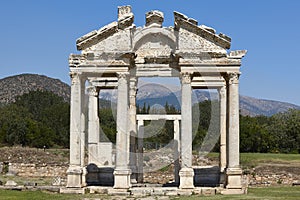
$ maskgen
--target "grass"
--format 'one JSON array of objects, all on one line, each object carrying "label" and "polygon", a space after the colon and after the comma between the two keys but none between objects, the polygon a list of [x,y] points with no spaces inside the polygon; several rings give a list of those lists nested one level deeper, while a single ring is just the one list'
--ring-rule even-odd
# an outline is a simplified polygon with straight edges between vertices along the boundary
[{"label": "grass", "polygon": [[[226,195],[204,196],[200,196],[202,197],[197,196],[177,197],[173,197],[170,199],[189,200],[203,199],[206,200],[221,200],[219,199],[226,200],[265,200],[296,200],[300,199],[300,189],[297,185],[293,187],[277,187],[255,188],[250,188],[247,195]],[[4,190],[0,190],[0,199],[7,200],[41,200],[45,199],[54,200],[78,200],[87,198],[98,199],[119,199],[111,196],[107,196],[96,194],[87,194],[83,195],[69,194],[61,194],[51,193],[40,191],[22,191]]]},{"label": "grass", "polygon": [[[252,168],[257,166],[261,164],[266,164],[275,163],[280,164],[295,165],[299,164],[300,167],[300,154],[283,154],[263,153],[241,153],[240,156],[240,162],[242,167],[245,168],[250,167]],[[209,158],[213,158],[215,159],[219,157],[219,153],[210,153],[207,155]]]},{"label": "grass", "polygon": [[[201,199],[206,200],[299,200],[300,198],[300,188],[298,187],[268,187],[264,188],[250,188],[247,195],[225,195],[205,196],[201,196]],[[187,197],[175,198],[173,199],[188,200],[195,200],[200,198],[196,196],[190,196],[192,197]]]},{"label": "grass", "polygon": [[1,174],[0,175],[0,179],[3,183],[4,184],[9,180],[15,181],[18,185],[24,185],[24,184],[29,182],[31,183],[35,183],[40,186],[51,185],[53,178],[39,177],[28,177],[12,176],[8,176]]}]

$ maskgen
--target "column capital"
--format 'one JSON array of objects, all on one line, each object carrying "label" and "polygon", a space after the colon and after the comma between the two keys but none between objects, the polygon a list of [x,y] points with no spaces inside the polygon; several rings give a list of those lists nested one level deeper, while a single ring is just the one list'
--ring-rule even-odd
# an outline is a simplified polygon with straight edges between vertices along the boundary
[{"label": "column capital", "polygon": [[119,79],[128,79],[129,75],[129,72],[118,72],[116,73],[118,78]]},{"label": "column capital", "polygon": [[226,96],[226,86],[225,85],[219,88],[218,89],[219,94],[220,98],[225,98]]},{"label": "column capital", "polygon": [[234,72],[229,72],[228,74],[227,72],[227,77],[226,77],[228,81],[229,85],[234,84],[238,84],[239,83],[239,79],[240,73]]},{"label": "column capital", "polygon": [[88,86],[87,88],[87,92],[89,96],[93,96],[98,97],[99,93],[99,88],[95,86]]},{"label": "column capital", "polygon": [[72,85],[78,83],[80,83],[81,73],[70,71],[72,72],[69,72],[70,77],[71,79],[71,83]]},{"label": "column capital", "polygon": [[188,72],[181,72],[180,75],[181,84],[190,84],[191,82],[191,76],[192,74]]}]

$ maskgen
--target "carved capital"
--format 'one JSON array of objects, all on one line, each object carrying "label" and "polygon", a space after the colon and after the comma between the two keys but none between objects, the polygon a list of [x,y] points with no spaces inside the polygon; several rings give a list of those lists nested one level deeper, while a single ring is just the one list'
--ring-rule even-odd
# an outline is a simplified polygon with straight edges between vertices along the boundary
[{"label": "carved capital", "polygon": [[228,73],[227,75],[228,83],[229,85],[234,84],[238,84],[239,83],[239,79],[240,73],[232,72],[233,73]]},{"label": "carved capital", "polygon": [[129,76],[129,73],[127,72],[119,72],[121,73],[117,73],[118,80],[127,80]]},{"label": "carved capital", "polygon": [[87,92],[89,96],[93,96],[98,97],[99,93],[99,88],[98,88],[95,86],[91,86],[87,87]]},{"label": "carved capital", "polygon": [[76,72],[70,72],[69,74],[71,79],[71,83],[72,85],[77,84],[81,83],[80,82],[80,74]]},{"label": "carved capital", "polygon": [[224,98],[226,97],[226,86],[224,86],[218,89],[219,93],[220,100],[222,98]]},{"label": "carved capital", "polygon": [[186,73],[182,73],[180,74],[181,84],[190,84],[191,82],[191,73],[185,72]]}]

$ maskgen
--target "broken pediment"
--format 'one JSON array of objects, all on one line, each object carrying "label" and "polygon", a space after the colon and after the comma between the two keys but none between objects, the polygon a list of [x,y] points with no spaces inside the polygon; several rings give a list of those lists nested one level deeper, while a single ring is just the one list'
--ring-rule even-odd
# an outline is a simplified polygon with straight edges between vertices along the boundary
[{"label": "broken pediment", "polygon": [[190,56],[202,59],[204,54],[214,58],[223,57],[227,57],[227,49],[229,49],[231,44],[231,38],[222,33],[217,34],[215,29],[204,25],[198,25],[198,21],[188,17],[178,12],[174,12],[174,27],[163,27],[164,16],[162,12],[155,10],[147,12],[145,16],[145,26],[141,27],[136,27],[133,23],[135,19],[130,6],[122,6],[118,8],[118,20],[107,25],[97,30],[90,32],[77,40],[77,46],[78,50],[82,50],[83,54],[92,52],[96,57],[104,52],[127,53],[129,52],[135,54],[135,62],[138,63],[157,61],[157,58],[169,58],[172,56],[180,56],[184,55],[187,59]]}]

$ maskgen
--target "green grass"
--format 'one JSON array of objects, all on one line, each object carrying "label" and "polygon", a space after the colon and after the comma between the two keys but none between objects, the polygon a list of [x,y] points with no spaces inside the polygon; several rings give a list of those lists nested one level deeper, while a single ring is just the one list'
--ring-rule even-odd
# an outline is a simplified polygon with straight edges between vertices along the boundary
[{"label": "green grass", "polygon": [[[255,188],[250,188],[247,195],[223,195],[205,196],[173,197],[170,199],[189,200],[203,199],[206,200],[221,200],[219,199],[226,200],[265,200],[300,200],[300,187],[295,186],[293,187],[277,187]],[[4,190],[0,190],[0,200],[43,200],[47,199],[52,200],[78,200],[87,198],[98,199],[118,199],[112,196],[107,196],[96,194],[87,194],[83,195],[73,194],[61,194],[51,193],[40,191],[20,191]]]},{"label": "green grass", "polygon": [[240,157],[241,166],[244,167],[256,167],[257,165],[264,164],[270,164],[274,163],[281,164],[285,164],[289,165],[298,164],[300,165],[300,154],[282,154],[262,153],[241,153],[241,159]]},{"label": "green grass", "polygon": [[[299,200],[300,198],[300,187],[294,186],[296,187],[276,187],[256,188],[250,188],[247,195],[225,195],[205,196],[201,196],[201,199],[206,200]],[[173,199],[188,200],[195,200],[200,198],[196,196],[192,196],[190,197],[185,197],[175,198]]]},{"label": "green grass", "polygon": [[[246,167],[255,167],[260,164],[276,163],[281,164],[289,164],[287,165],[295,164],[299,164],[300,167],[300,154],[283,154],[263,153],[241,153],[240,156],[240,160],[241,166]],[[219,153],[209,153],[207,156],[210,158],[217,158],[219,157]]]}]

